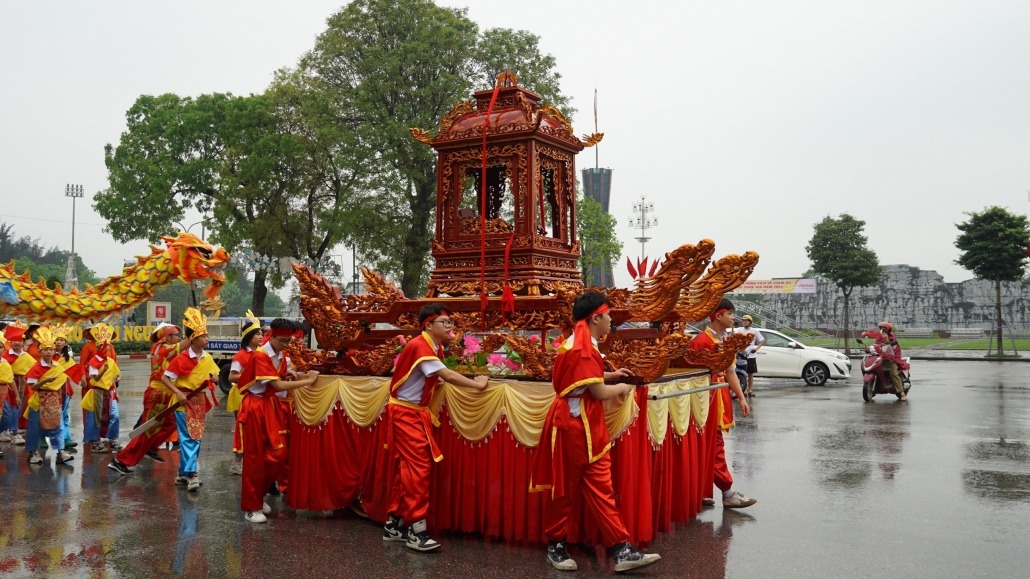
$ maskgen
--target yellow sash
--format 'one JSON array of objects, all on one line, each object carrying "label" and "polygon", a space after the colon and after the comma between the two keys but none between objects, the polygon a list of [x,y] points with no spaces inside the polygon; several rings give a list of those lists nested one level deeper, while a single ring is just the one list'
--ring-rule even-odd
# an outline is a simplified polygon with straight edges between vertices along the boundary
[{"label": "yellow sash", "polygon": [[36,362],[34,358],[27,353],[23,352],[15,361],[12,365],[12,370],[15,375],[23,376],[34,366]]},{"label": "yellow sash", "polygon": [[[197,363],[193,370],[186,376],[179,376],[175,382],[177,389],[191,391],[202,387],[203,383],[208,380],[211,374],[217,375],[219,371],[219,367],[213,360],[210,355],[205,355],[197,361]],[[180,406],[175,412],[185,412],[185,406]]]},{"label": "yellow sash", "polygon": [[[13,383],[14,375],[11,365],[4,359],[0,358],[0,384],[7,384],[9,385]],[[0,404],[2,404],[3,400],[0,400]]]},{"label": "yellow sash", "polygon": [[[97,389],[108,390],[114,385],[114,379],[120,375],[120,370],[115,359],[110,358],[104,363],[109,366],[108,369],[98,382],[93,378],[90,379],[90,386]],[[87,393],[82,399],[80,403],[80,407],[85,410],[92,412],[96,412],[96,396]]]},{"label": "yellow sash", "polygon": [[[67,379],[64,375],[65,370],[76,363],[74,359],[70,359],[66,362],[62,362],[55,358],[51,367],[38,381],[53,377],[55,379],[45,385],[37,387],[40,389],[50,391],[58,391],[64,387]],[[22,417],[28,417],[28,410],[39,411],[40,407],[38,394],[34,389],[30,398],[27,403],[26,410]]]}]

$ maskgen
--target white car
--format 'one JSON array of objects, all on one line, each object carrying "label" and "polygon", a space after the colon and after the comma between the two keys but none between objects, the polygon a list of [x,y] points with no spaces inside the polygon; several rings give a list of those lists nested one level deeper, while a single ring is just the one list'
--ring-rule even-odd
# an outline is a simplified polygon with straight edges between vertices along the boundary
[{"label": "white car", "polygon": [[757,353],[757,376],[762,377],[793,378],[802,378],[808,385],[817,386],[823,385],[830,379],[845,379],[849,377],[852,365],[851,361],[847,356],[833,350],[805,345],[797,340],[776,331],[758,328],[765,339],[765,343]]}]

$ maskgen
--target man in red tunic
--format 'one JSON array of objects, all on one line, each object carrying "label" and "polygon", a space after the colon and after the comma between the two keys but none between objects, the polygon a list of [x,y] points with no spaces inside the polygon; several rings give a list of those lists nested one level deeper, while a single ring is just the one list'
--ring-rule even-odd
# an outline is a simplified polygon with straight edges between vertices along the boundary
[{"label": "man in red tunic", "polygon": [[660,554],[644,554],[629,543],[629,535],[615,501],[611,475],[610,443],[602,402],[633,391],[634,385],[621,383],[607,384],[634,375],[626,368],[607,373],[596,342],[611,331],[609,303],[605,296],[597,292],[586,292],[573,303],[573,317],[576,322],[573,334],[561,344],[552,370],[552,384],[556,394],[544,424],[540,442],[537,447],[530,487],[530,492],[550,490],[550,500],[544,514],[544,531],[548,541],[547,562],[556,569],[570,571],[579,568],[565,547],[569,517],[573,504],[582,494],[600,529],[604,545],[615,559],[615,572],[623,572],[653,564],[661,559]]},{"label": "man in red tunic", "polygon": [[[732,490],[733,478],[729,471],[725,456],[723,434],[734,425],[732,401],[729,390],[725,387],[711,391],[708,420],[705,426],[705,434],[710,437],[711,442],[705,449],[707,456],[702,462],[707,467],[702,474],[702,482],[706,496],[702,500],[703,506],[714,506],[715,500],[710,496],[712,483],[721,490],[724,508],[745,508],[757,503],[756,499],[751,498]],[[689,346],[692,350],[706,349],[714,352],[724,336],[733,326],[734,305],[727,299],[723,299],[714,313],[710,314],[710,325],[705,331],[698,334],[690,341]],[[734,369],[732,365],[722,372],[712,372],[711,379],[712,384],[727,382],[740,403],[743,417],[750,415],[750,409],[742,391]]]},{"label": "man in red tunic", "polygon": [[241,510],[246,512],[245,520],[255,523],[265,523],[272,509],[264,500],[264,496],[286,468],[288,453],[286,436],[288,429],[287,417],[278,399],[285,398],[289,391],[314,384],[318,376],[318,371],[309,371],[303,379],[293,380],[287,378],[291,374],[289,360],[284,350],[292,341],[295,328],[291,321],[277,317],[271,324],[270,341],[255,350],[244,367],[238,382],[243,398],[236,421],[243,432],[243,477],[241,493]]},{"label": "man in red tunic", "polygon": [[383,541],[404,541],[408,547],[418,551],[430,551],[439,547],[439,543],[428,536],[426,519],[429,505],[429,481],[431,464],[444,459],[434,439],[432,426],[440,424],[428,407],[440,379],[453,385],[483,391],[487,386],[489,378],[480,375],[473,380],[447,368],[442,361],[442,344],[448,337],[453,326],[449,311],[441,304],[431,304],[422,308],[419,314],[419,323],[423,331],[421,335],[408,341],[399,355],[391,382],[391,394],[386,411],[387,447],[395,475],[390,488],[389,519],[384,526]]}]

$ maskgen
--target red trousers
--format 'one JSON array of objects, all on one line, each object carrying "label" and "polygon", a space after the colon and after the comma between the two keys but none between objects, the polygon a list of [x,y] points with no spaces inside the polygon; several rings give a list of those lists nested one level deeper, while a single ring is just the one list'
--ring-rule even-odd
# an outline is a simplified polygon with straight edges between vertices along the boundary
[{"label": "red trousers", "polygon": [[390,494],[389,514],[399,516],[409,525],[427,518],[429,503],[430,468],[433,461],[432,450],[426,430],[419,411],[395,404],[388,404],[386,410],[389,414],[390,434],[390,455],[394,463],[393,468],[394,476]]},{"label": "red trousers", "polygon": [[[153,428],[131,440],[125,448],[116,455],[116,459],[127,466],[134,466],[140,462],[147,452],[154,450],[162,444],[168,441],[177,430],[174,413],[169,413],[157,427]],[[148,421],[159,412],[170,405],[175,397],[170,393],[148,388],[144,394],[143,422]]]},{"label": "red trousers", "polygon": [[560,541],[566,539],[570,513],[574,502],[578,501],[581,492],[600,530],[605,548],[629,541],[629,535],[619,511],[616,506],[611,475],[611,461],[609,452],[593,463],[589,463],[585,428],[580,420],[573,419],[561,438],[563,446],[565,495],[551,500],[544,512],[544,531],[548,541]]},{"label": "red trousers", "polygon": [[276,396],[268,396],[245,394],[242,402],[237,421],[243,430],[243,467],[241,497],[241,511],[261,511],[268,490],[286,468],[288,452],[283,435],[287,427],[281,421],[282,414]]},{"label": "red trousers", "polygon": [[706,444],[702,450],[705,454],[704,458],[701,462],[703,466],[702,477],[703,498],[713,498],[713,484],[724,492],[730,489],[733,483],[733,478],[729,470],[725,455],[723,432],[714,418],[715,412],[710,412],[703,436]]}]

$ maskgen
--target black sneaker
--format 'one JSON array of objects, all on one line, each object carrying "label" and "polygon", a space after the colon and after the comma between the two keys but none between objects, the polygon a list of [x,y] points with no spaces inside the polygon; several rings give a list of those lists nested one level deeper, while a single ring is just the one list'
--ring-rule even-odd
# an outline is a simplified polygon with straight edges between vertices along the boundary
[{"label": "black sneaker", "polygon": [[281,492],[277,484],[277,482],[273,482],[269,489],[268,488],[267,494],[273,496],[280,496]]},{"label": "black sneaker", "polygon": [[134,472],[131,468],[117,460],[116,458],[112,458],[112,461],[108,464],[108,468],[113,470],[124,476],[130,475]]},{"label": "black sneaker", "polygon": [[383,538],[384,542],[407,542],[407,530],[402,524],[402,520],[391,515],[389,519],[384,526],[383,533]]},{"label": "black sneaker", "polygon": [[145,457],[155,462],[160,463],[164,463],[165,461],[157,452],[156,450],[149,450],[145,455]]},{"label": "black sneaker", "polygon": [[641,568],[655,563],[661,559],[660,555],[656,554],[646,554],[633,547],[630,543],[626,542],[612,547],[612,553],[615,563],[615,572],[619,573]]},{"label": "black sneaker", "polygon": [[406,546],[412,549],[423,552],[431,551],[440,547],[439,543],[429,537],[427,530],[427,524],[424,519],[411,525],[408,529]]},{"label": "black sneaker", "polygon": [[171,447],[171,451],[176,452],[178,452],[180,448],[180,444],[178,441],[174,441],[176,442],[173,442]]},{"label": "black sneaker", "polygon": [[566,549],[565,541],[548,541],[547,560],[548,564],[556,569],[564,571],[574,571],[579,568],[575,560],[571,558]]}]

